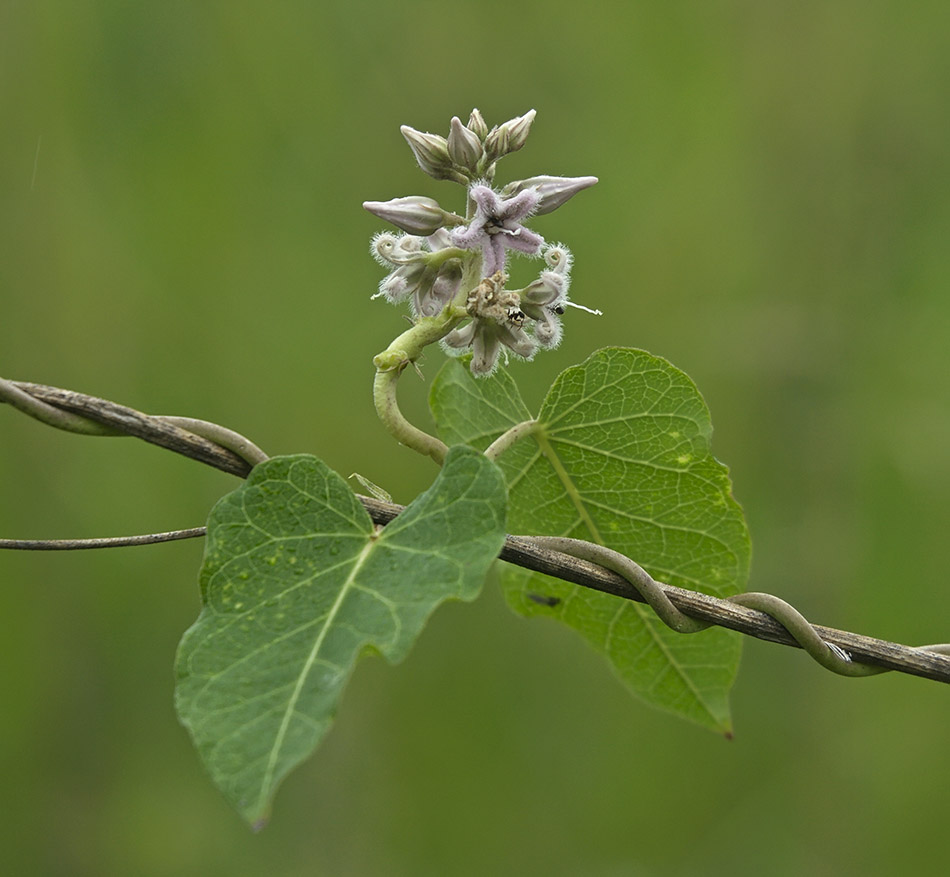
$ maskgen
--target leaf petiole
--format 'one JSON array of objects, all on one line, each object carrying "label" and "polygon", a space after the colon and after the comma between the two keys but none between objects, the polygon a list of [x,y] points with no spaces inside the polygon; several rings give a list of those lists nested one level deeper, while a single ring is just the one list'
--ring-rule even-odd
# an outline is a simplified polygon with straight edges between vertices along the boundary
[{"label": "leaf petiole", "polygon": [[518,440],[534,433],[539,427],[538,421],[533,419],[516,424],[504,432],[487,447],[484,452],[485,456],[494,461]]}]

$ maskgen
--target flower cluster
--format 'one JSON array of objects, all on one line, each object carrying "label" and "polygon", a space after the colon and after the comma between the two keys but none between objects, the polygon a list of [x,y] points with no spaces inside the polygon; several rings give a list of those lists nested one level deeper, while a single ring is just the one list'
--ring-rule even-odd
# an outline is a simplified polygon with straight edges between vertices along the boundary
[{"label": "flower cluster", "polygon": [[[466,126],[454,117],[447,137],[420,132],[406,126],[401,129],[420,167],[433,178],[455,181],[467,187],[467,208],[465,217],[445,210],[434,199],[417,196],[397,198],[384,202],[364,202],[364,208],[405,232],[400,236],[386,231],[373,237],[372,254],[389,271],[375,295],[395,303],[408,300],[415,318],[450,316],[442,342],[449,352],[472,350],[471,370],[475,374],[491,374],[504,349],[529,360],[538,349],[558,346],[562,332],[560,318],[569,302],[571,254],[563,244],[548,246],[542,237],[524,224],[530,217],[550,213],[578,192],[598,182],[595,177],[538,176],[510,183],[497,191],[492,185],[498,159],[523,147],[536,113],[532,111],[489,130],[478,110],[474,110]],[[506,267],[509,251],[544,260],[546,266],[536,280],[522,289],[508,291]],[[471,321],[457,329],[457,324],[467,318]]]}]

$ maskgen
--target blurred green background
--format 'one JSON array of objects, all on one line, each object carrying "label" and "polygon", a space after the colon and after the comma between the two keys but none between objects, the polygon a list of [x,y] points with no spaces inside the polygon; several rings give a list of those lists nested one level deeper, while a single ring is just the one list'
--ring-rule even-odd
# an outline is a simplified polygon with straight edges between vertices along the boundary
[{"label": "blurred green background", "polygon": [[[667,357],[697,380],[714,414],[716,454],[730,465],[756,544],[751,587],[783,595],[819,622],[909,643],[950,640],[950,454],[950,6],[944,2],[413,2],[1,2],[0,14],[0,374],[98,394],[149,412],[199,416],[238,428],[271,453],[314,451],[345,475],[357,470],[406,502],[432,481],[434,466],[395,444],[374,421],[370,360],[404,325],[398,310],[369,300],[382,274],[366,247],[378,224],[360,202],[421,193],[458,208],[459,190],[420,173],[398,131],[399,123],[445,134],[450,117],[479,106],[491,125],[535,107],[539,113],[527,148],[500,164],[499,181],[542,173],[600,176],[600,184],[534,226],[575,251],[573,298],[606,313],[604,318],[569,311],[563,347],[513,371],[533,405],[558,372],[604,344],[640,346]],[[483,875],[893,874],[932,871],[949,861],[948,689],[897,674],[863,681],[835,678],[792,650],[749,641],[733,699],[736,736],[731,743],[636,703],[580,640],[551,624],[515,619],[491,582],[480,602],[441,609],[404,665],[367,661],[357,669],[334,729],[315,757],[283,785],[269,828],[253,836],[208,781],[171,708],[175,643],[198,612],[199,541],[108,552],[0,554],[0,849],[7,874]],[[196,525],[236,480],[138,441],[67,436],[0,406],[0,536],[51,537],[125,534]],[[421,418],[427,385],[406,375],[406,409]],[[424,367],[429,382],[443,355],[434,351]]]}]

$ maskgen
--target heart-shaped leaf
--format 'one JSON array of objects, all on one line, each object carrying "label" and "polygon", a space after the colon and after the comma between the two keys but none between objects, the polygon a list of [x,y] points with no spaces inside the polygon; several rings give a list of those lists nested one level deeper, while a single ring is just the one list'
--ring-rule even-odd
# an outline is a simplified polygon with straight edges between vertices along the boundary
[{"label": "heart-shaped leaf", "polygon": [[478,452],[462,447],[452,449],[434,485],[380,531],[342,478],[313,456],[276,457],[256,467],[244,485],[218,502],[210,515],[205,559],[200,578],[203,607],[196,623],[184,634],[177,657],[177,709],[214,781],[245,818],[257,827],[266,819],[276,787],[292,768],[308,756],[329,728],[349,674],[361,653],[378,652],[394,663],[405,656],[435,607],[445,599],[473,600],[479,593],[487,571],[503,545],[505,532],[505,484],[499,469]]},{"label": "heart-shaped leaf", "polygon": [[[727,469],[710,454],[711,421],[704,401],[689,377],[666,361],[639,350],[608,347],[559,375],[544,401],[533,433],[507,450],[498,460],[509,484],[509,527],[513,533],[576,537],[603,544],[634,559],[661,581],[726,597],[745,588],[751,546],[741,509],[732,497]],[[551,616],[574,628],[606,656],[623,680],[644,700],[711,728],[727,732],[730,727],[728,696],[739,663],[740,637],[721,628],[688,635],[671,632],[645,606],[508,566],[502,578],[508,601],[519,614]],[[457,361],[446,364],[433,386],[430,403],[442,434],[483,447],[526,415],[510,376],[501,370],[488,379],[473,379]]]}]

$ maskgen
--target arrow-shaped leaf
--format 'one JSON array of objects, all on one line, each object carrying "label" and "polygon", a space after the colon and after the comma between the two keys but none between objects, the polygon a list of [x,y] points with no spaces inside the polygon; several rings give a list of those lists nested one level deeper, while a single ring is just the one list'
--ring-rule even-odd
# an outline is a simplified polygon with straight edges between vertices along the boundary
[{"label": "arrow-shaped leaf", "polygon": [[461,447],[452,449],[435,483],[382,531],[376,529],[361,504],[340,476],[312,456],[278,457],[256,467],[244,485],[218,502],[210,515],[205,559],[200,579],[203,608],[196,623],[185,633],[178,652],[176,707],[214,781],[248,821],[259,827],[266,819],[276,787],[292,768],[309,756],[328,729],[353,666],[361,653],[378,652],[394,663],[405,656],[435,607],[448,598],[471,600],[479,594],[486,572],[505,540],[505,485],[499,469],[477,452]]}]

